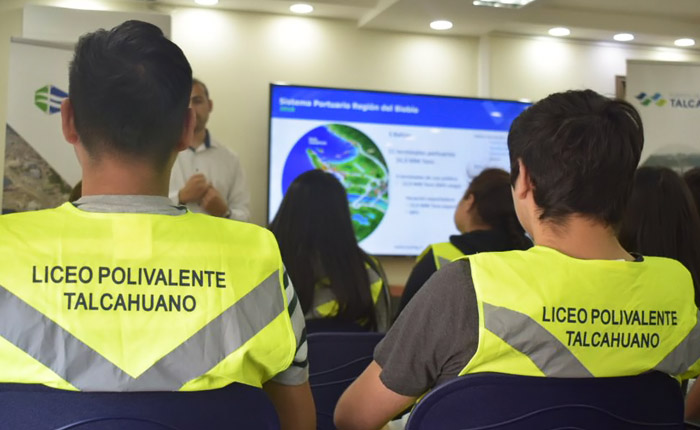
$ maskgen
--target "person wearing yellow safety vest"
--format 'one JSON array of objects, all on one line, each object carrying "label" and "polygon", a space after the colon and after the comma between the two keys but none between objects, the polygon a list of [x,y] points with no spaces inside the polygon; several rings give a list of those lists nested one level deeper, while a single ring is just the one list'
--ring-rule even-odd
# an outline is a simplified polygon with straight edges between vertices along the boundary
[{"label": "person wearing yellow safety vest", "polygon": [[449,242],[432,244],[420,255],[405,285],[398,311],[398,315],[427,280],[444,265],[460,257],[481,252],[516,250],[523,250],[531,247],[532,243],[525,235],[516,215],[511,194],[509,173],[501,169],[489,168],[474,177],[455,210],[454,219],[455,225],[461,234],[451,236]]},{"label": "person wearing yellow safety vest", "polygon": [[[279,243],[283,260],[299,296],[301,306],[308,320],[334,320],[309,323],[310,329],[314,327],[334,328],[343,327],[381,331],[387,331],[390,319],[390,308],[388,286],[380,263],[363,252],[357,243],[353,229],[346,192],[342,184],[332,173],[319,170],[312,170],[301,174],[290,185],[270,226]],[[335,324],[316,324],[330,321]]]},{"label": "person wearing yellow safety vest", "polygon": [[276,406],[283,429],[315,429],[315,412],[308,382],[303,315],[284,269],[274,236],[257,226],[190,212],[167,199],[170,172],[178,151],[186,149],[193,136],[194,112],[188,107],[193,73],[182,51],[153,24],[129,20],[111,30],[100,30],[80,37],[70,66],[69,97],[61,104],[63,135],[73,146],[82,169],[82,198],[57,208],[0,216],[0,383],[39,384],[59,389],[85,391],[210,391],[236,382],[264,388]]},{"label": "person wearing yellow safety vest", "polygon": [[379,428],[436,385],[464,374],[492,372],[543,377],[605,377],[635,375],[655,370],[683,380],[700,373],[700,329],[691,276],[681,263],[671,259],[628,254],[615,236],[632,188],[634,173],[643,149],[643,129],[639,113],[627,102],[609,99],[589,90],[553,94],[528,108],[512,123],[508,138],[513,198],[519,220],[536,245],[529,250],[473,254],[450,263],[437,272],[416,295],[375,350],[374,360],[342,396],[335,411],[335,423],[340,430]]}]

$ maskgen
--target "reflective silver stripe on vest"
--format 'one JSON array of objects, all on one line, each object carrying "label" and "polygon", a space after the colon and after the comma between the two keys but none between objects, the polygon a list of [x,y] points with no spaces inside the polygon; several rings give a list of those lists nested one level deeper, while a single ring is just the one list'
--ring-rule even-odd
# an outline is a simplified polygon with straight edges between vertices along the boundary
[{"label": "reflective silver stripe on vest", "polygon": [[368,276],[370,286],[377,282],[381,280],[380,276],[373,269],[369,267],[366,268],[366,269]]},{"label": "reflective silver stripe on vest", "polygon": [[285,300],[279,282],[279,272],[275,271],[259,285],[172,351],[163,357],[138,377],[132,377],[50,319],[0,285],[0,335],[52,370],[63,379],[81,391],[176,391],[189,381],[204,374],[253,337],[284,311]]},{"label": "reflective silver stripe on vest", "polygon": [[589,377],[593,376],[563,343],[528,315],[507,308],[494,306],[483,302],[484,322],[486,328],[516,350],[524,354],[548,377]]},{"label": "reflective silver stripe on vest", "polygon": [[696,324],[693,328],[687,335],[654,369],[670,375],[680,375],[687,371],[694,363],[700,359],[700,310],[697,315],[697,319]]},{"label": "reflective silver stripe on vest", "polygon": [[439,256],[438,259],[438,264],[437,268],[439,269],[443,267],[444,265],[449,264],[452,260]]}]

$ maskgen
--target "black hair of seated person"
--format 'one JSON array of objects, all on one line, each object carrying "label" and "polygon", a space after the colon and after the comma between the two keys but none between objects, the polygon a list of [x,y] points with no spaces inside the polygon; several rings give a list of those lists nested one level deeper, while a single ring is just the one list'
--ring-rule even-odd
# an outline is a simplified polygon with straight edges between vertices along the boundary
[{"label": "black hair of seated person", "polygon": [[518,219],[514,207],[509,173],[503,170],[495,168],[489,168],[484,170],[472,180],[462,199],[467,199],[470,195],[474,195],[474,205],[481,222],[485,223],[493,229],[506,233],[514,249],[529,249],[533,243],[525,236],[525,232]]},{"label": "black hair of seated person", "polygon": [[683,177],[688,187],[690,192],[694,199],[695,204],[700,214],[700,167],[695,167],[683,173]]},{"label": "black hair of seated person", "polygon": [[700,216],[690,191],[681,177],[671,169],[664,167],[641,167],[635,173],[633,190],[621,224],[618,236],[621,244],[627,250],[649,256],[656,256],[672,258],[681,262],[691,273],[695,288],[695,303],[700,303],[698,291],[700,278]]},{"label": "black hair of seated person", "polygon": [[519,159],[529,172],[534,189],[534,201],[541,210],[540,220],[558,224],[564,223],[569,215],[578,214],[611,226],[619,225],[632,187],[634,172],[639,162],[644,142],[642,121],[636,109],[625,101],[607,98],[591,90],[580,90],[553,94],[529,107],[512,123],[508,137],[511,168],[511,180],[514,184],[519,174]]},{"label": "black hair of seated person", "polygon": [[377,323],[368,275],[365,267],[366,255],[358,246],[353,228],[345,189],[338,179],[331,174],[320,170],[312,170],[299,175],[289,187],[269,228],[277,238],[284,264],[297,293],[304,314],[310,311],[313,305],[316,286],[319,281],[327,279],[339,305],[337,319],[348,322],[367,321],[366,327],[375,331]]},{"label": "black hair of seated person", "polygon": [[130,20],[110,30],[103,29],[82,36],[79,40],[69,68],[69,97],[75,112],[75,125],[82,143],[91,158],[99,159],[100,155],[107,153],[147,160],[160,169],[165,166],[182,133],[190,97],[192,82],[192,70],[182,50],[167,38],[157,26],[145,22]]}]

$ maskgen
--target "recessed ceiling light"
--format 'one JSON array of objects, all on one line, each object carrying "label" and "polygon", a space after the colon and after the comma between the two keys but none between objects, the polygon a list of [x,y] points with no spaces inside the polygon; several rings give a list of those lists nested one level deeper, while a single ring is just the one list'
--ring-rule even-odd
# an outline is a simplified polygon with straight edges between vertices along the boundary
[{"label": "recessed ceiling light", "polygon": [[306,14],[310,13],[314,10],[313,6],[312,6],[308,4],[295,4],[291,6],[290,7],[290,11],[294,13],[302,14]]},{"label": "recessed ceiling light", "polygon": [[448,30],[452,28],[454,24],[450,21],[444,20],[437,20],[430,23],[430,27],[435,30]]},{"label": "recessed ceiling light", "polygon": [[215,5],[219,3],[217,2],[220,0],[195,0],[196,3],[200,5],[209,6]]},{"label": "recessed ceiling light", "polygon": [[568,28],[560,27],[554,27],[556,28],[552,28],[547,32],[552,36],[561,37],[570,35],[570,31]]},{"label": "recessed ceiling light", "polygon": [[622,42],[626,42],[634,40],[634,35],[629,33],[618,33],[620,34],[615,34],[613,37],[614,40]]},{"label": "recessed ceiling light", "polygon": [[674,44],[677,46],[682,47],[686,47],[693,46],[695,45],[695,41],[693,39],[687,38],[683,38],[675,40]]},{"label": "recessed ceiling light", "polygon": [[530,3],[535,0],[474,0],[472,5],[479,6],[485,6],[503,8],[520,8]]}]

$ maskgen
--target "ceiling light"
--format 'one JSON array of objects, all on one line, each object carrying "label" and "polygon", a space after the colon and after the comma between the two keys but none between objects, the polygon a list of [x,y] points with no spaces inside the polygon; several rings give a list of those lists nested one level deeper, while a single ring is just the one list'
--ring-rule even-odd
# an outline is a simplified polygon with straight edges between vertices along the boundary
[{"label": "ceiling light", "polygon": [[613,38],[615,41],[626,42],[634,40],[634,35],[629,33],[620,33],[614,35]]},{"label": "ceiling light", "polygon": [[520,8],[530,3],[535,0],[474,0],[472,5],[479,6],[484,6],[502,8]]},{"label": "ceiling light", "polygon": [[195,0],[196,3],[200,5],[209,6],[215,5],[219,3],[217,2],[220,0]]},{"label": "ceiling light", "polygon": [[453,27],[453,23],[449,21],[445,20],[437,20],[430,23],[430,27],[435,30],[448,30],[452,28]]},{"label": "ceiling light", "polygon": [[570,35],[570,31],[568,28],[560,27],[554,27],[556,28],[552,28],[547,32],[552,36],[561,37]]},{"label": "ceiling light", "polygon": [[693,46],[695,45],[695,41],[693,39],[687,38],[683,38],[675,40],[674,44],[677,46],[682,47],[686,47]]},{"label": "ceiling light", "polygon": [[313,6],[312,6],[308,4],[295,4],[291,6],[290,7],[290,11],[294,13],[302,14],[306,14],[310,13],[314,10]]}]

